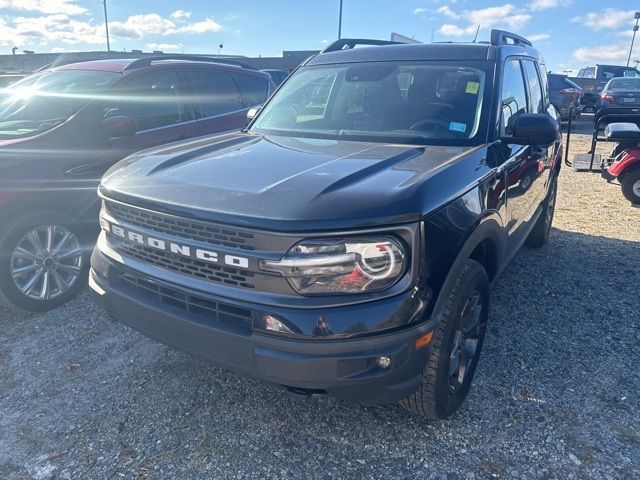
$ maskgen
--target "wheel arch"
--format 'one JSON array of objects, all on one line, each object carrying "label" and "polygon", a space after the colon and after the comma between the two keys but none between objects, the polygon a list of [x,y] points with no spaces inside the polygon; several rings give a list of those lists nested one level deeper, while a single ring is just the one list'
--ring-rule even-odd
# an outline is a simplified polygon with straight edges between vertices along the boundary
[{"label": "wheel arch", "polygon": [[466,260],[471,259],[479,262],[483,266],[492,284],[499,276],[505,267],[504,263],[506,243],[504,228],[500,218],[497,214],[489,214],[478,221],[458,250],[443,283],[437,295],[432,314],[433,318],[440,315],[447,298],[447,293],[453,285],[463,267]]}]

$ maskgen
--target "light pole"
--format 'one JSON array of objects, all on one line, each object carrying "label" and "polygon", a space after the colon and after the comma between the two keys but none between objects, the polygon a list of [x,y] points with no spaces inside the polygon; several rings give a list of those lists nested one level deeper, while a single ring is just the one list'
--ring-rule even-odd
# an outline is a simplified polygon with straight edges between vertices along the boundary
[{"label": "light pole", "polygon": [[107,49],[108,57],[110,57],[111,50],[110,49],[110,43],[108,26],[107,7],[107,0],[102,0],[102,1],[104,12],[105,27],[106,35]]},{"label": "light pole", "polygon": [[639,29],[640,12],[635,12],[635,16],[634,17],[636,21],[635,25],[633,29],[633,35],[631,45],[627,62],[627,67],[629,66],[630,60],[632,53],[635,39],[636,33]]},{"label": "light pole", "polygon": [[344,0],[340,0],[339,5],[339,16],[338,35],[338,39],[342,38],[341,37],[342,23],[343,1]]}]

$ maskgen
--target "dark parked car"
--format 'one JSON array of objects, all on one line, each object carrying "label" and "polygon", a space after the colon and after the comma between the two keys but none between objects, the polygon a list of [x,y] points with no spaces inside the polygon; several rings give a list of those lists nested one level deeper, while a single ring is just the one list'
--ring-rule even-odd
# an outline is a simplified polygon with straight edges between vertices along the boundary
[{"label": "dark parked car", "polygon": [[66,65],[34,74],[4,90],[0,102],[0,255],[0,303],[31,310],[49,309],[66,301],[81,287],[83,274],[88,270],[88,243],[98,229],[96,217],[100,204],[95,193],[101,175],[115,162],[136,151],[167,143],[220,132],[238,130],[246,125],[246,112],[252,106],[263,103],[275,86],[265,73],[236,66],[200,61],[177,61],[149,57],[141,59],[97,61]]},{"label": "dark parked car", "polygon": [[545,66],[540,54],[522,37],[494,29],[489,44],[396,44],[384,41],[340,39],[302,65],[269,100],[246,131],[144,152],[121,162],[105,174],[99,190],[103,203],[100,219],[102,231],[93,255],[89,282],[110,315],[159,340],[249,376],[282,385],[297,396],[326,393],[342,398],[372,403],[401,402],[407,409],[430,418],[444,418],[455,412],[467,395],[483,344],[489,308],[490,287],[522,245],[541,246],[547,241],[553,217],[561,150],[559,125],[548,112]]},{"label": "dark parked car", "polygon": [[566,75],[554,74],[548,74],[549,90],[549,95],[551,103],[559,113],[562,120],[568,120],[571,111],[573,119],[579,118],[582,108],[581,103],[582,93],[582,89],[568,78]]},{"label": "dark parked car", "polygon": [[275,85],[278,86],[287,78],[289,74],[286,72],[282,70],[272,69],[264,69],[262,71],[270,75]]},{"label": "dark parked car", "polygon": [[620,108],[640,109],[640,77],[638,78],[614,78],[607,83],[600,95],[599,115],[605,114],[607,109],[616,109],[617,112]]}]

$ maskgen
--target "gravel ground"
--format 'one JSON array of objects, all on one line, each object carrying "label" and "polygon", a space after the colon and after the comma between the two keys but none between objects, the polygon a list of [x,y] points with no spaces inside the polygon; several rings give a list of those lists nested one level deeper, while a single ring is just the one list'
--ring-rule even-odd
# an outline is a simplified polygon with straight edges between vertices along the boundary
[{"label": "gravel ground", "polygon": [[[496,286],[485,348],[471,393],[461,411],[448,421],[430,424],[396,406],[367,407],[320,396],[303,402],[287,397],[279,388],[249,380],[169,349],[109,320],[85,292],[76,301],[49,313],[34,316],[0,310],[0,479],[64,479],[341,478],[470,479],[493,478],[640,479],[640,376],[637,369],[640,352],[638,269],[640,262],[640,211],[626,203],[617,185],[609,185],[596,175],[564,169],[561,175],[556,225],[548,245],[540,250],[522,250]],[[574,150],[585,152],[587,136],[574,136]],[[588,124],[577,125],[587,133]]]}]

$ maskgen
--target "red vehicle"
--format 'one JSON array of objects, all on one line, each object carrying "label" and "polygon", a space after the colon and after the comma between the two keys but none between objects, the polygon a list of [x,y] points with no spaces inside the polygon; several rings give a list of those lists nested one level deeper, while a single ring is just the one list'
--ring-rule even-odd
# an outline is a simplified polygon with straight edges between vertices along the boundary
[{"label": "red vehicle", "polygon": [[30,310],[45,310],[59,305],[72,297],[81,287],[97,226],[98,202],[96,188],[103,173],[113,164],[136,151],[176,141],[244,128],[249,108],[263,104],[275,87],[268,74],[244,66],[227,64],[205,57],[163,57],[93,61],[61,66],[33,74],[3,90],[0,100],[0,276],[0,304]]},{"label": "red vehicle", "polygon": [[616,179],[621,183],[623,195],[632,203],[640,206],[640,128],[634,123],[610,123],[605,129],[605,136],[608,141],[618,141],[619,144],[610,157],[610,161],[604,164],[602,172],[603,177],[610,181]]}]

